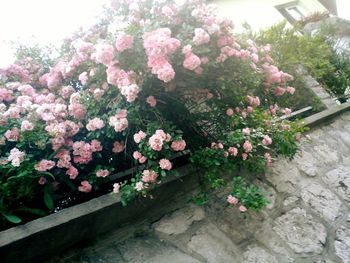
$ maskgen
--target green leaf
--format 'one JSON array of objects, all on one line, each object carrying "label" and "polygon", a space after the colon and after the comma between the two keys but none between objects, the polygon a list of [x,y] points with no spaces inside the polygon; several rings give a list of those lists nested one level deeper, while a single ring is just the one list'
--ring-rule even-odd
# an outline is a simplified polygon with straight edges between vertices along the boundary
[{"label": "green leaf", "polygon": [[2,214],[9,222],[17,224],[21,222],[22,220],[18,217],[14,215],[8,214]]},{"label": "green leaf", "polygon": [[45,188],[44,193],[44,200],[45,204],[49,210],[53,210],[54,208],[54,201],[51,195],[48,190],[48,188]]}]

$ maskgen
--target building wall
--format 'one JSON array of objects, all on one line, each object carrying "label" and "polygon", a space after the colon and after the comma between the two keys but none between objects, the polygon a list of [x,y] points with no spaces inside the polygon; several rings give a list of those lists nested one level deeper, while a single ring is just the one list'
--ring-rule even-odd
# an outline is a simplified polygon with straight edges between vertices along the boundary
[{"label": "building wall", "polygon": [[[270,26],[284,19],[280,12],[274,7],[276,6],[286,4],[294,1],[288,0],[217,0],[219,1],[214,1],[219,7],[220,12],[223,16],[231,18],[234,22],[238,31],[242,29],[241,23],[247,22],[251,25],[254,30],[256,30]],[[298,3],[298,8],[306,15],[316,12],[323,12],[328,10],[316,0],[299,0]]]}]

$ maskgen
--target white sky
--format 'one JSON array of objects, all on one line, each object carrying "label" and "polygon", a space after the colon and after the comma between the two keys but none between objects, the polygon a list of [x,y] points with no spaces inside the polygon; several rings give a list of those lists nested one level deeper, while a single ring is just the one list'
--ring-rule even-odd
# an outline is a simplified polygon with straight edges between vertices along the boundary
[{"label": "white sky", "polygon": [[18,40],[22,43],[34,41],[43,44],[56,44],[66,37],[67,37],[81,26],[85,26],[90,24],[94,21],[94,17],[100,13],[104,4],[109,4],[110,0],[0,0],[0,67],[7,65],[13,60],[10,46],[5,42]]},{"label": "white sky", "polygon": [[[78,28],[92,23],[94,17],[100,13],[104,4],[109,4],[110,0],[0,0],[0,68],[8,65],[13,59],[11,49],[7,41],[19,41],[24,43],[33,41],[42,44],[58,44],[63,39],[68,36]],[[350,0],[337,0],[338,10],[339,16],[350,20]]]}]

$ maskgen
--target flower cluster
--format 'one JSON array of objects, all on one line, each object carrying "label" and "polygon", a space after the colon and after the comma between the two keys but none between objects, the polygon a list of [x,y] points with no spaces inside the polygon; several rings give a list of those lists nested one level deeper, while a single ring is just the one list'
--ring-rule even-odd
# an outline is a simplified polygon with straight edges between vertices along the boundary
[{"label": "flower cluster", "polygon": [[[287,83],[294,77],[276,68],[270,55],[270,46],[259,46],[251,40],[243,41],[233,36],[233,23],[218,16],[213,6],[204,4],[203,0],[191,0],[179,5],[175,1],[137,0],[120,0],[112,5],[111,15],[103,22],[77,34],[66,41],[60,58],[47,62],[44,55],[39,58],[28,51],[27,57],[0,71],[0,135],[1,185],[7,185],[8,178],[17,178],[14,182],[25,189],[31,183],[45,192],[65,194],[72,188],[87,194],[107,181],[111,172],[139,165],[144,166],[128,181],[114,183],[113,192],[120,192],[127,200],[137,193],[146,194],[151,185],[157,185],[176,165],[171,158],[190,148],[195,160],[198,155],[203,168],[213,167],[213,159],[217,163],[230,161],[238,165],[252,167],[257,163],[271,164],[274,157],[278,154],[292,155],[296,148],[294,137],[297,126],[287,121],[280,121],[278,115],[292,113],[290,108],[280,108],[277,103],[279,98],[291,95],[297,91]],[[25,181],[20,177],[16,174],[28,174]],[[32,196],[31,189],[22,192]]]}]

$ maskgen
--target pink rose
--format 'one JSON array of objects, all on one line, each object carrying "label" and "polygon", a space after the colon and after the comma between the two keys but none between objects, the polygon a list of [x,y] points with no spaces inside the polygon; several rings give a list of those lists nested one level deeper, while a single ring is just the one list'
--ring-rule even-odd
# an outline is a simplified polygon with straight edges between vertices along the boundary
[{"label": "pink rose", "polygon": [[20,136],[19,130],[15,127],[11,129],[6,131],[4,135],[7,140],[10,141],[18,141]]},{"label": "pink rose", "polygon": [[186,146],[186,142],[184,140],[181,140],[177,141],[173,141],[171,145],[171,148],[175,151],[182,151],[184,150]]},{"label": "pink rose", "polygon": [[156,134],[152,135],[149,139],[149,144],[152,149],[156,151],[161,151],[162,149],[163,144],[164,140],[161,135]]},{"label": "pink rose", "polygon": [[172,168],[172,163],[167,159],[164,158],[160,160],[159,163],[160,168],[164,170],[171,170]]},{"label": "pink rose", "polygon": [[246,153],[247,153],[251,152],[253,148],[251,143],[247,140],[246,140],[243,145],[243,147]]},{"label": "pink rose", "polygon": [[26,120],[24,120],[23,122],[22,120],[21,127],[21,131],[29,131],[33,130],[35,126],[34,125],[34,124]]},{"label": "pink rose", "polygon": [[146,162],[147,161],[147,157],[143,156],[141,156],[138,160],[139,163],[142,164]]},{"label": "pink rose", "polygon": [[142,154],[138,151],[134,151],[133,156],[134,159],[137,160],[141,158],[142,156]]},{"label": "pink rose", "polygon": [[142,139],[143,140],[146,136],[146,132],[145,134],[144,132],[140,130],[137,134],[136,132],[133,137],[135,142],[138,143],[140,143]]},{"label": "pink rose", "polygon": [[183,62],[183,67],[189,70],[194,70],[198,67],[200,66],[201,62],[200,58],[196,55],[192,53],[188,54]]},{"label": "pink rose", "polygon": [[91,192],[92,188],[92,186],[89,182],[85,180],[86,181],[82,181],[81,184],[82,185],[78,187],[78,190],[81,192],[87,193]]},{"label": "pink rose", "polygon": [[247,211],[247,208],[245,206],[241,205],[239,207],[239,211],[243,213]]},{"label": "pink rose", "polygon": [[227,198],[227,202],[232,205],[237,205],[239,200],[235,197],[234,197],[231,195],[230,194]]},{"label": "pink rose", "polygon": [[103,148],[100,141],[93,139],[95,140],[92,140],[90,144],[91,146],[91,148],[90,148],[92,152],[98,152],[102,151]]},{"label": "pink rose", "polygon": [[100,129],[102,129],[105,125],[103,121],[99,118],[94,118],[90,120],[89,120],[88,124],[86,126],[87,130],[90,131],[94,131]]},{"label": "pink rose", "polygon": [[114,153],[118,153],[123,152],[125,147],[124,142],[122,142],[116,141],[115,143],[114,141],[112,152]]},{"label": "pink rose", "polygon": [[230,147],[229,146],[228,151],[231,156],[237,156],[238,153],[238,149],[235,147]]},{"label": "pink rose", "polygon": [[40,177],[40,180],[39,178],[38,182],[40,185],[45,185],[47,183],[47,179],[44,177]]},{"label": "pink rose", "polygon": [[292,112],[293,111],[289,108],[286,108],[281,111],[287,116],[289,116]]},{"label": "pink rose", "polygon": [[277,87],[275,90],[275,95],[278,96],[282,96],[285,92],[286,90],[285,89],[281,87]]},{"label": "pink rose", "polygon": [[143,182],[139,181],[141,182],[137,182],[135,185],[136,192],[137,191],[142,191],[140,190],[144,189],[144,187]]},{"label": "pink rose", "polygon": [[272,140],[268,135],[264,135],[262,142],[262,144],[267,146],[268,145],[272,144]]},{"label": "pink rose", "polygon": [[157,101],[154,96],[151,96],[147,97],[146,101],[151,107],[155,107],[157,103]]},{"label": "pink rose", "polygon": [[250,135],[250,129],[248,128],[244,128],[243,130],[242,128],[242,133],[245,135]]},{"label": "pink rose", "polygon": [[54,161],[46,160],[41,160],[39,163],[34,166],[35,170],[43,172],[49,170],[53,168],[56,164]]},{"label": "pink rose", "polygon": [[74,180],[78,175],[79,173],[77,169],[72,165],[71,164],[66,172],[67,175],[69,175],[70,179]]},{"label": "pink rose", "polygon": [[248,154],[246,153],[242,153],[242,158],[244,161],[247,160],[248,156]]},{"label": "pink rose", "polygon": [[232,108],[228,108],[226,111],[226,115],[228,116],[232,116],[234,113],[233,109]]},{"label": "pink rose", "polygon": [[295,92],[295,88],[293,87],[289,87],[291,86],[287,87],[286,91],[290,94],[293,95]]},{"label": "pink rose", "polygon": [[210,37],[209,35],[204,29],[200,28],[196,28],[195,31],[195,35],[193,39],[194,44],[198,46],[199,45],[206,44],[210,42]]},{"label": "pink rose", "polygon": [[113,192],[115,193],[119,193],[120,189],[120,187],[121,187],[119,183],[115,183],[114,185],[113,183]]},{"label": "pink rose", "polygon": [[97,171],[96,174],[97,177],[103,177],[103,178],[108,176],[110,173],[108,170],[104,169],[101,169]]},{"label": "pink rose", "polygon": [[155,171],[151,170],[144,170],[142,174],[142,181],[146,183],[151,183],[155,182],[158,176],[158,175]]},{"label": "pink rose", "polygon": [[133,36],[124,34],[121,34],[117,36],[115,46],[117,51],[119,52],[123,52],[124,50],[131,49],[133,45],[133,40],[134,42]]}]

